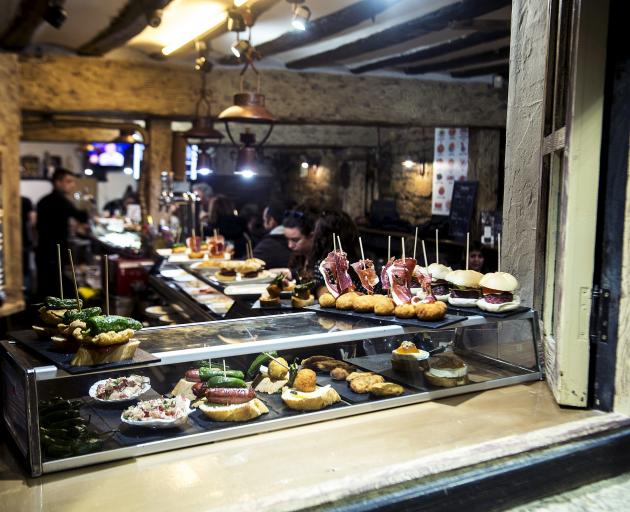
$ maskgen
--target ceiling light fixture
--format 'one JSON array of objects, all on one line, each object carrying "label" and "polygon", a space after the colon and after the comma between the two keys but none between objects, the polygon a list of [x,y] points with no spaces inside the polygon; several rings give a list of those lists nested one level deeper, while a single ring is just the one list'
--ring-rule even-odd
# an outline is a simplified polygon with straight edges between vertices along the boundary
[{"label": "ceiling light fixture", "polygon": [[85,169],[84,170],[84,174],[87,176],[91,176],[95,173],[94,172],[92,169],[88,168]]},{"label": "ceiling light fixture", "polygon": [[119,143],[134,144],[138,142],[135,136],[136,131],[129,129],[121,129],[119,135],[112,140],[112,142]]},{"label": "ceiling light fixture", "polygon": [[57,29],[60,29],[65,22],[67,18],[67,13],[63,6],[65,0],[50,0],[45,10],[43,15],[43,19],[52,26]]},{"label": "ceiling light fixture", "polygon": [[287,0],[292,6],[292,25],[296,30],[303,31],[307,29],[309,20],[311,16],[311,10],[304,4],[304,0]]},{"label": "ceiling light fixture", "polygon": [[255,134],[251,133],[248,129],[240,135],[240,140],[242,145],[238,150],[234,174],[238,174],[251,177],[255,174],[257,174],[258,166],[258,159]]},{"label": "ceiling light fixture", "polygon": [[249,50],[251,46],[249,41],[243,39],[239,39],[237,35],[237,39],[231,46],[231,50],[234,56],[239,60],[243,54],[244,56]]},{"label": "ceiling light fixture", "polygon": [[414,167],[415,163],[413,160],[409,159],[405,159],[402,163],[403,167],[407,169],[411,169]]},{"label": "ceiling light fixture", "polygon": [[[227,12],[223,10],[218,12],[216,11],[217,5],[198,3],[196,9],[191,11],[185,20],[181,20],[176,27],[172,28],[168,43],[162,48],[161,52],[163,56],[168,56],[176,51],[192,42],[202,38],[206,34],[225,22],[228,16]],[[163,21],[162,26],[166,25],[166,21]]]}]

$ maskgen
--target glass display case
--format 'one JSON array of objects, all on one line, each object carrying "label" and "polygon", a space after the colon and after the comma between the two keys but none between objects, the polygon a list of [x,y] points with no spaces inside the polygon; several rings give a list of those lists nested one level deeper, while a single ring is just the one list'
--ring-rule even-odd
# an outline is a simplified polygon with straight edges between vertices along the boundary
[{"label": "glass display case", "polygon": [[[24,333],[12,333],[12,339],[0,342],[0,362],[3,420],[33,476],[103,462],[116,460],[381,410],[540,379],[541,371],[537,348],[540,335],[536,311],[528,311],[503,318],[463,317],[460,322],[435,330],[370,319],[344,318],[312,312],[141,329],[135,334],[143,349],[159,359],[155,362],[113,369],[95,368],[80,374],[71,374],[36,356],[29,348]],[[373,373],[379,381],[398,385],[396,396],[384,397],[353,386],[344,378],[335,381],[329,367],[310,366],[316,373],[317,386],[334,388],[339,400],[317,410],[298,411],[288,407],[281,388],[274,394],[256,391],[264,412],[254,419],[240,422],[218,421],[207,416],[193,396],[192,407],[170,424],[129,422],[130,408],[145,401],[178,395],[192,368],[208,367],[210,359],[216,366],[246,373],[255,357],[271,350],[288,363],[321,360],[312,356],[327,356],[351,372]],[[427,368],[437,367],[432,361],[455,355],[466,364],[466,378],[452,387],[431,383],[426,377]],[[98,381],[138,375],[138,390],[130,400],[114,401],[97,397]],[[392,352],[407,340],[430,354],[428,366],[392,367]]]}]

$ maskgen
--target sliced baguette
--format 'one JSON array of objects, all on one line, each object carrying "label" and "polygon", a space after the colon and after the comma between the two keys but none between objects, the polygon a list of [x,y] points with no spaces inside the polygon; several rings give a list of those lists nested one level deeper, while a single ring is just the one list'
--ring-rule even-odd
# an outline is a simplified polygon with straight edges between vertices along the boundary
[{"label": "sliced baguette", "polygon": [[269,412],[265,404],[259,398],[255,398],[243,404],[221,405],[208,403],[207,401],[199,405],[199,410],[203,412],[207,417],[214,421],[229,422],[242,422],[251,420]]},{"label": "sliced baguette", "polygon": [[110,351],[99,351],[98,348],[92,348],[87,345],[81,345],[70,364],[73,366],[90,366],[132,359],[141,341],[132,339],[127,343],[111,347]]},{"label": "sliced baguette", "polygon": [[337,391],[329,386],[319,387],[314,391],[310,392],[305,392],[297,391],[287,387],[283,391],[281,397],[286,406],[295,410],[311,411],[320,410],[341,400]]},{"label": "sliced baguette", "polygon": [[194,394],[192,390],[193,386],[194,386],[195,382],[190,382],[182,378],[178,382],[171,392],[171,395],[175,396],[179,396],[179,395],[183,396],[188,399],[192,402],[198,399]]}]

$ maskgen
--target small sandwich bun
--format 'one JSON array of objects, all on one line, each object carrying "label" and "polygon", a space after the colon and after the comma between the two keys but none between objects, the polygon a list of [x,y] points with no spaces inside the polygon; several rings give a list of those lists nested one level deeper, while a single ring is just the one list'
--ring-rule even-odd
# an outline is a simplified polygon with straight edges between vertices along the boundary
[{"label": "small sandwich bun", "polygon": [[437,300],[443,302],[448,302],[450,297],[450,294],[446,294],[442,295],[434,295],[436,299]]},{"label": "small sandwich bun", "polygon": [[479,309],[490,312],[504,312],[513,310],[519,307],[521,303],[520,296],[514,296],[512,301],[504,303],[498,304],[490,303],[483,299],[478,300],[476,304]]},{"label": "small sandwich bun", "polygon": [[465,307],[472,307],[477,306],[479,299],[475,298],[454,298],[448,295],[448,303],[454,306]]},{"label": "small sandwich bun", "polygon": [[424,375],[428,382],[435,386],[442,387],[452,387],[469,384],[468,373],[468,368],[464,361],[455,355],[446,355],[446,354],[431,358],[429,361],[429,369],[425,371]]},{"label": "small sandwich bun", "polygon": [[430,274],[433,280],[447,279],[445,277],[453,271],[451,267],[448,267],[442,264],[436,263],[431,263],[427,268],[428,273]]},{"label": "small sandwich bun", "polygon": [[506,292],[514,292],[519,286],[517,279],[509,273],[501,272],[496,272],[494,273],[489,273],[484,275],[479,282],[479,286],[495,290]]},{"label": "small sandwich bun", "polygon": [[444,278],[447,281],[457,286],[461,286],[473,288],[480,288],[480,281],[484,275],[473,270],[456,270],[447,274]]},{"label": "small sandwich bun", "polygon": [[295,410],[307,410],[311,411],[320,410],[341,400],[339,395],[336,390],[329,386],[319,387],[311,392],[305,392],[299,391],[286,387],[283,391],[281,397],[286,406]]},{"label": "small sandwich bun", "polygon": [[199,410],[203,412],[207,417],[214,421],[231,422],[242,422],[251,420],[269,412],[267,407],[259,398],[255,398],[247,402],[241,404],[221,405],[204,402],[199,405]]}]

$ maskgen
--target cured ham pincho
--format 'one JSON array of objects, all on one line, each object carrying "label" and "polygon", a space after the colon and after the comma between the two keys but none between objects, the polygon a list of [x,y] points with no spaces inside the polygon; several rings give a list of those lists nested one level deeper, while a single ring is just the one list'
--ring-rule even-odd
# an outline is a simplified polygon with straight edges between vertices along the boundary
[{"label": "cured ham pincho", "polygon": [[335,299],[353,287],[353,283],[348,273],[349,266],[346,253],[341,251],[334,251],[329,253],[325,260],[321,262],[319,269],[324,279],[326,287],[330,293]]},{"label": "cured ham pincho", "polygon": [[396,259],[393,263],[387,270],[392,298],[397,306],[410,303],[412,299],[412,295],[410,288],[412,275],[416,265],[415,259],[410,258],[403,259]]},{"label": "cured ham pincho", "polygon": [[356,262],[351,265],[353,269],[359,278],[363,287],[368,294],[373,294],[375,286],[379,283],[379,279],[376,274],[373,262],[369,259],[363,259]]},{"label": "cured ham pincho", "polygon": [[381,282],[383,290],[389,290],[390,288],[390,282],[389,277],[387,273],[387,270],[391,267],[395,260],[395,258],[391,257],[382,268],[381,273]]}]

